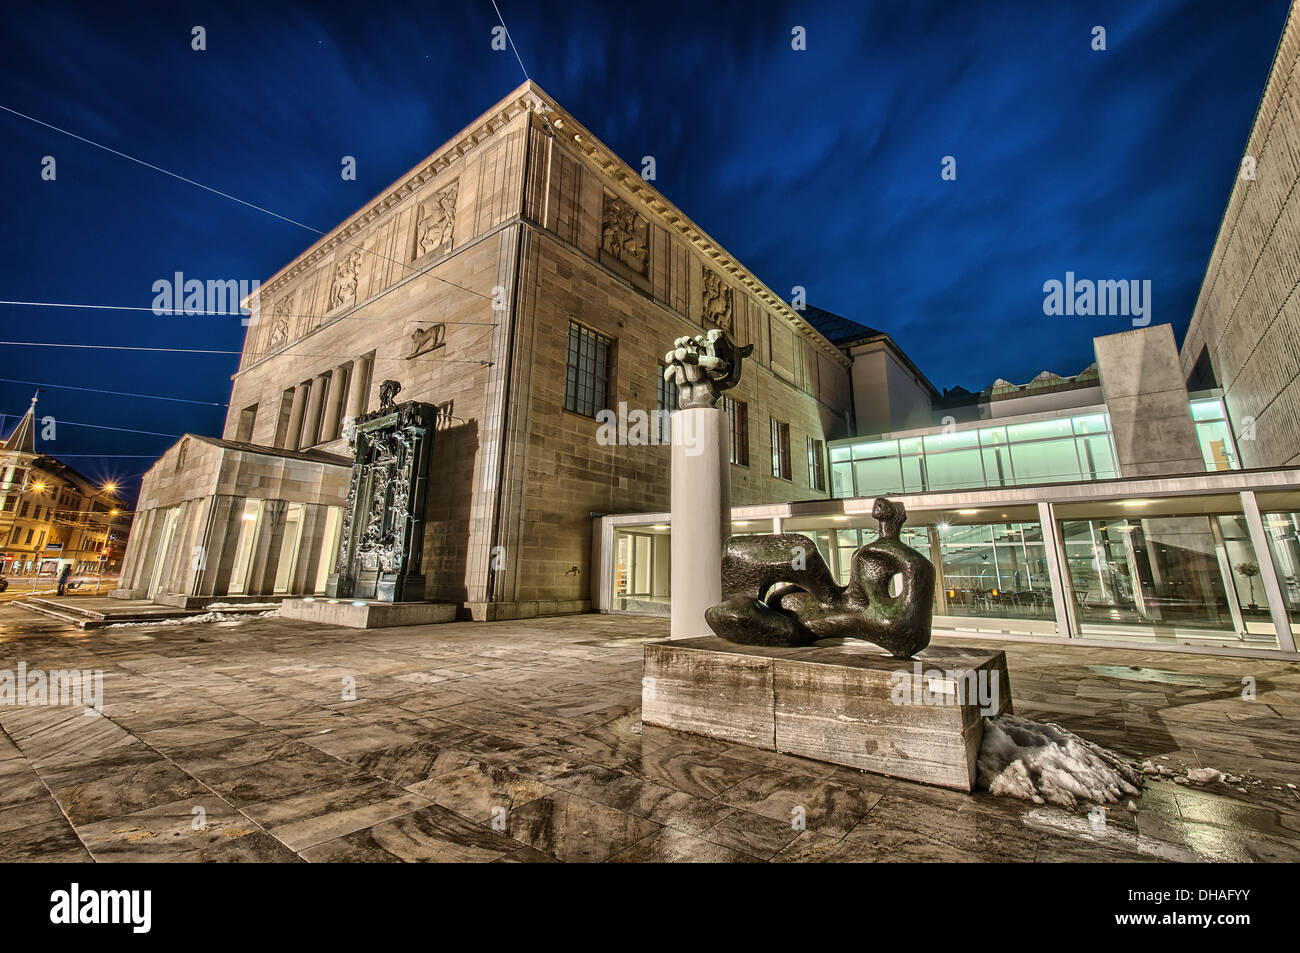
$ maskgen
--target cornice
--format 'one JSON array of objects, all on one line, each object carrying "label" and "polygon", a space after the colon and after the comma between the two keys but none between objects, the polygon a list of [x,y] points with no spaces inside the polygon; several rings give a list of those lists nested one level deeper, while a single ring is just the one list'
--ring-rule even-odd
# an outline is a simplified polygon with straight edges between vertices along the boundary
[{"label": "cornice", "polygon": [[852,361],[755,275],[728,254],[726,250],[532,82],[526,81],[431,155],[262,284],[258,292],[263,301],[274,297],[286,284],[324,262],[340,246],[349,246],[352,238],[410,198],[426,184],[449,169],[523,113],[536,113],[544,118],[550,130],[636,199],[660,224],[677,233],[718,270],[729,275],[757,299],[790,323],[799,334],[845,369]]},{"label": "cornice", "polygon": [[845,369],[851,366],[851,360],[808,322],[790,305],[740,263],[647,181],[539,89],[534,86],[535,91],[548,107],[545,113],[558,115],[559,121],[550,121],[550,127],[566,144],[570,144],[598,170],[611,178],[664,226],[682,237],[717,269],[728,274],[760,301],[779,314],[816,347]]},{"label": "cornice", "polygon": [[351,247],[349,240],[402,204],[431,181],[460,162],[477,147],[490,139],[522,113],[550,107],[529,84],[525,83],[360,209],[317,241],[305,251],[261,285],[259,292],[264,299],[273,297],[289,282],[319,265],[341,246]]}]

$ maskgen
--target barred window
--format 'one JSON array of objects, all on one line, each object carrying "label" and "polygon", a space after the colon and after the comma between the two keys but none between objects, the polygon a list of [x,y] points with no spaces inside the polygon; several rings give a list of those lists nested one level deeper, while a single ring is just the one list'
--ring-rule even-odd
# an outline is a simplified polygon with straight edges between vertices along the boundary
[{"label": "barred window", "polygon": [[679,409],[679,398],[680,392],[676,380],[675,374],[669,379],[664,379],[668,366],[660,362],[658,366],[657,397],[657,406],[660,431],[660,442],[666,445],[671,443],[671,413]]},{"label": "barred window", "polygon": [[823,441],[807,437],[807,446],[809,482],[810,487],[817,490],[825,491],[824,447]]},{"label": "barred window", "polygon": [[730,443],[730,463],[749,467],[749,445],[747,411],[747,403],[734,401],[724,396],[722,400],[722,408],[727,412]]},{"label": "barred window", "polygon": [[674,375],[671,379],[665,379],[665,374],[668,366],[660,362],[658,366],[659,372],[657,386],[657,409],[670,412],[679,409],[679,389]]},{"label": "barred window", "polygon": [[594,418],[598,412],[606,407],[609,379],[609,357],[612,341],[574,322],[570,322],[569,328],[565,402],[565,409],[586,416]]},{"label": "barred window", "polygon": [[792,480],[790,436],[790,428],[788,423],[783,423],[771,417],[771,452],[772,472],[773,476],[787,481]]}]

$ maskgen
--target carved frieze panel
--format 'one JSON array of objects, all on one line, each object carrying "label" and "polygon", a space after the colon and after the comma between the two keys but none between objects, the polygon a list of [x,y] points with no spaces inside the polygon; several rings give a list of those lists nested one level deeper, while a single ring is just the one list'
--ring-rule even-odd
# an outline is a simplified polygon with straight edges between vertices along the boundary
[{"label": "carved frieze panel", "polygon": [[649,268],[649,224],[629,203],[624,201],[608,189],[604,189],[602,232],[602,247],[605,253],[612,256],[641,276],[647,276]]},{"label": "carved frieze panel", "polygon": [[445,343],[445,324],[440,323],[424,327],[418,327],[413,330],[410,336],[411,346],[406,356],[408,360],[442,347]]},{"label": "carved frieze panel", "polygon": [[335,260],[333,275],[328,303],[328,311],[333,311],[355,303],[358,285],[362,252],[358,250],[340,254]]},{"label": "carved frieze panel", "polygon": [[288,342],[294,295],[292,291],[279,299],[274,306],[272,318],[267,334],[266,346],[267,350],[275,350],[281,348]]},{"label": "carved frieze panel", "polygon": [[421,202],[417,210],[415,235],[412,260],[435,252],[449,250],[452,244],[459,182],[455,181]]},{"label": "carved frieze panel", "polygon": [[733,291],[719,275],[706,266],[703,269],[702,315],[704,324],[711,324],[730,333],[733,331]]}]

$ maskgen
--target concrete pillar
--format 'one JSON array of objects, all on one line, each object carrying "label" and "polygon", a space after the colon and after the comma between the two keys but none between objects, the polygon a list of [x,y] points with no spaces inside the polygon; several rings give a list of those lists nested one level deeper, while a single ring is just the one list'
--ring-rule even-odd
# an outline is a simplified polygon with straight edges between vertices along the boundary
[{"label": "concrete pillar", "polygon": [[1288,610],[1272,556],[1257,499],[1254,491],[1243,491],[1240,495],[1248,530],[1263,584],[1271,616],[1278,639],[1278,648],[1287,652],[1294,652],[1296,648],[1290,622]]},{"label": "concrete pillar", "polygon": [[1068,570],[1063,544],[1058,529],[1052,504],[1040,502],[1037,506],[1052,594],[1058,634],[1062,638],[1076,637],[1077,625],[1074,614]]},{"label": "concrete pillar", "polygon": [[935,613],[941,615],[947,615],[949,610],[948,606],[947,587],[944,578],[941,541],[938,530],[934,527],[928,527],[927,531],[930,553],[930,560],[935,569]]},{"label": "concrete pillar", "polygon": [[343,396],[341,392],[346,373],[343,367],[337,367],[327,375],[329,383],[325,404],[320,442],[327,442],[336,438],[339,426]]},{"label": "concrete pillar", "polygon": [[299,443],[299,449],[306,449],[321,441],[319,432],[325,395],[328,385],[327,375],[322,374],[315,378],[311,383],[302,434]]},{"label": "concrete pillar", "polygon": [[712,635],[704,618],[704,610],[721,602],[721,557],[730,529],[728,424],[724,411],[716,408],[689,408],[672,413],[671,480],[672,541],[671,546],[671,638],[678,639]]},{"label": "concrete pillar", "polygon": [[365,402],[368,390],[370,374],[370,363],[368,359],[360,357],[353,361],[349,392],[347,400],[346,416],[354,420],[364,412]]},{"label": "concrete pillar", "polygon": [[311,386],[306,382],[302,382],[294,388],[289,420],[285,443],[285,449],[296,450],[300,448],[300,437],[307,393]]}]

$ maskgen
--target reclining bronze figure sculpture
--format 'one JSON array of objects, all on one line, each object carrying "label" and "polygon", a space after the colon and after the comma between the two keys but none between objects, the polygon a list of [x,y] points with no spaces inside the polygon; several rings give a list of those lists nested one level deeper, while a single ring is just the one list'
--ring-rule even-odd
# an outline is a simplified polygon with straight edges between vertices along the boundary
[{"label": "reclining bronze figure sculpture", "polygon": [[[727,542],[722,563],[723,602],[706,610],[706,622],[719,637],[736,643],[777,646],[803,646],[827,638],[863,639],[884,647],[893,657],[908,658],[925,648],[930,642],[936,572],[932,563],[898,538],[907,513],[901,504],[879,497],[873,505],[872,516],[879,521],[880,537],[854,551],[847,586],[838,585],[811,539],[798,533],[760,536],[733,536]],[[890,595],[891,580],[901,574],[902,584],[897,595]]]}]

